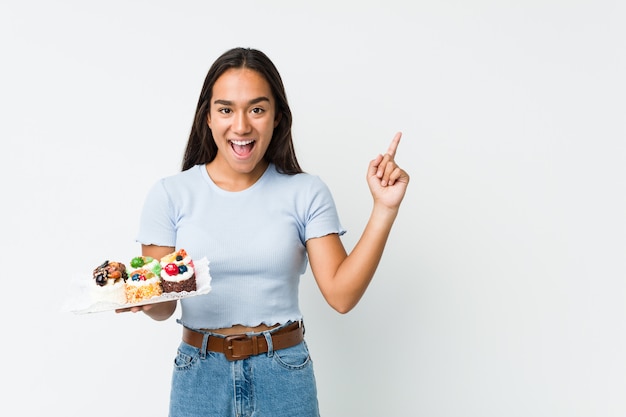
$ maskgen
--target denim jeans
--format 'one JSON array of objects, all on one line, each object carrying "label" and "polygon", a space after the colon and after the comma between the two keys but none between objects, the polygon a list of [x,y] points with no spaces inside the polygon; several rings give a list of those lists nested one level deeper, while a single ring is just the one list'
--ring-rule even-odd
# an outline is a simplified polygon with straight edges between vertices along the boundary
[{"label": "denim jeans", "polygon": [[[228,361],[222,353],[207,352],[183,342],[179,346],[174,363],[169,416],[174,417],[305,417],[319,417],[316,386],[312,363],[307,346],[304,341],[295,346],[275,351],[271,348],[270,331],[261,333],[267,340],[270,347],[268,352],[240,360]],[[205,337],[220,337],[208,333]]]}]

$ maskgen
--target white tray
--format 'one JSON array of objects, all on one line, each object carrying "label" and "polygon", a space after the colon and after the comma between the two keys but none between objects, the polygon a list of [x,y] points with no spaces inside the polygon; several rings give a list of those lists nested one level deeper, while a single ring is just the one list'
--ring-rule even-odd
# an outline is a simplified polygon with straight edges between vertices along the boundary
[{"label": "white tray", "polygon": [[91,286],[94,285],[92,277],[82,275],[74,279],[70,285],[66,302],[63,309],[76,314],[83,314],[110,311],[122,308],[126,308],[151,304],[180,299],[209,293],[211,289],[211,277],[209,271],[209,261],[205,258],[193,261],[195,271],[197,291],[185,292],[181,292],[163,293],[162,295],[138,302],[134,303],[125,303],[121,304],[109,302],[93,302],[89,291]]}]

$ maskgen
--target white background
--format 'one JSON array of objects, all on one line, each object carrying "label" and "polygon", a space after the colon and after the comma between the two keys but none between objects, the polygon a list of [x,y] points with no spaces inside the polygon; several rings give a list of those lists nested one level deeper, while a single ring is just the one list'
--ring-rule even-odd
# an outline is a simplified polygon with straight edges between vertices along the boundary
[{"label": "white background", "polygon": [[144,194],[157,179],[178,171],[204,75],[215,57],[233,46],[250,46],[267,52],[282,74],[294,116],[295,145],[304,170],[321,176],[333,191],[344,226],[349,230],[343,241],[350,250],[368,218],[371,202],[364,178],[368,161],[386,148],[396,130],[405,133],[396,159],[411,174],[411,184],[375,280],[357,308],[345,316],[334,313],[323,301],[308,272],[301,282],[301,303],[317,375],[322,416],[622,416],[626,414],[626,328],[625,321],[626,179],[626,9],[623,2],[582,0],[325,2],[107,1],[4,1],[0,6],[0,113],[2,220],[1,238],[2,322],[2,415],[125,416],[166,416],[171,365],[181,330],[173,320],[157,323],[142,315],[105,313],[78,316],[62,311],[64,292],[73,276],[86,275],[104,259],[129,259],[140,252],[134,240]]}]

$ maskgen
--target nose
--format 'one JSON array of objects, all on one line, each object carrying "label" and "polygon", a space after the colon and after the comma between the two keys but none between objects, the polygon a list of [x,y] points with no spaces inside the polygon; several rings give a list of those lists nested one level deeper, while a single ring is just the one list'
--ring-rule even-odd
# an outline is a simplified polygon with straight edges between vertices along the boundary
[{"label": "nose", "polygon": [[236,112],[233,121],[232,128],[235,134],[244,134],[249,132],[250,125],[247,114],[244,112]]}]

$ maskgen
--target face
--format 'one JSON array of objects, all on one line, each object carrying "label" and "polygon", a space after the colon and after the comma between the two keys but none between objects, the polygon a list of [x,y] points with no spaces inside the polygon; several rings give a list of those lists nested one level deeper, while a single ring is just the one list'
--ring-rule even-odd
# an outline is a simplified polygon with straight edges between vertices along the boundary
[{"label": "face", "polygon": [[207,123],[212,132],[218,151],[214,160],[211,164],[223,174],[248,176],[258,178],[264,171],[267,165],[263,158],[272,138],[273,131],[278,123],[275,108],[275,101],[268,82],[261,74],[253,70],[242,68],[240,69],[229,69],[218,78],[213,87],[209,113],[207,117]]}]

